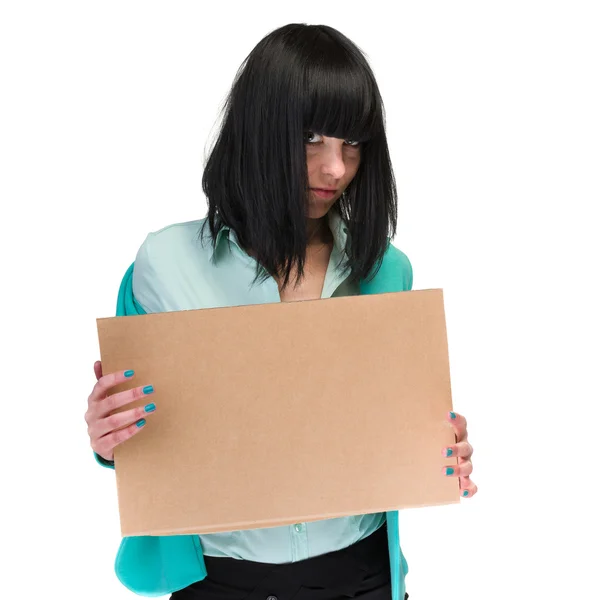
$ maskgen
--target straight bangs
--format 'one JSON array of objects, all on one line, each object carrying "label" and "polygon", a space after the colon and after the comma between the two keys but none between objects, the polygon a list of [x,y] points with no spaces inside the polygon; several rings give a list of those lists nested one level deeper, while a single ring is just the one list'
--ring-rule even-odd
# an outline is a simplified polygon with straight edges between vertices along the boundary
[{"label": "straight bangs", "polygon": [[323,34],[316,39],[306,60],[305,79],[305,88],[302,105],[302,117],[304,129],[318,133],[322,135],[365,143],[377,136],[384,130],[382,108],[376,85],[369,72],[364,67],[364,60],[357,61],[351,48],[339,47],[327,34]]}]

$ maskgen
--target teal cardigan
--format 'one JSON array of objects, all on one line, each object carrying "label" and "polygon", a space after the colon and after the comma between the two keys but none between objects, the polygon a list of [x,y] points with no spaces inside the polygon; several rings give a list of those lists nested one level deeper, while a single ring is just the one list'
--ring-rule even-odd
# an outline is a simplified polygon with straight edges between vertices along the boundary
[{"label": "teal cardigan", "polygon": [[[115,573],[123,585],[136,594],[148,597],[155,597],[172,593],[206,577],[207,573],[200,541],[198,535],[175,535],[171,536],[130,536],[122,538],[115,562]],[[380,269],[372,281],[360,281],[360,294],[376,294],[412,290],[412,265],[404,253],[389,243]],[[400,546],[398,527],[398,510],[386,512],[391,575],[392,600],[403,600],[405,596],[405,577],[408,572],[408,566]],[[135,262],[126,271],[121,283],[118,296],[116,316],[147,314],[134,297],[132,289],[132,278]],[[114,464],[95,454],[96,460],[104,466],[114,468]]]}]

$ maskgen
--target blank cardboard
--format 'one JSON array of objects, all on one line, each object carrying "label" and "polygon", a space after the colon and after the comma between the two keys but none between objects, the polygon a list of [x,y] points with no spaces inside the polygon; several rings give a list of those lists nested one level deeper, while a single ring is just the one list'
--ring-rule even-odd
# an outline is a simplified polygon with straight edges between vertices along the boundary
[{"label": "blank cardboard", "polygon": [[443,458],[441,448],[456,442],[455,433],[444,417],[452,407],[447,339],[442,289],[434,289],[314,300],[171,312],[96,319],[104,374],[134,368],[135,378],[112,389],[111,393],[152,384],[156,392],[114,411],[119,412],[153,401],[157,406],[140,432],[115,448],[115,469],[122,536],[198,534],[276,526],[352,515],[459,502],[458,479],[442,475],[443,466],[457,464],[457,458]]}]

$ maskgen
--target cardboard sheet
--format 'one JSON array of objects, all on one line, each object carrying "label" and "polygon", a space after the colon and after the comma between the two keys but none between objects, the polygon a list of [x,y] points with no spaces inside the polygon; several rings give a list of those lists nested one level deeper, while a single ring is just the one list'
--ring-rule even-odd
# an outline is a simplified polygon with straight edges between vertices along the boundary
[{"label": "cardboard sheet", "polygon": [[156,392],[115,411],[119,412],[153,401],[158,406],[141,432],[115,448],[115,469],[122,536],[196,534],[276,526],[358,514],[460,502],[458,479],[441,475],[444,465],[457,465],[457,458],[443,458],[441,448],[456,442],[454,432],[445,421],[445,413],[452,409],[447,339],[442,289],[371,295],[96,319],[104,374],[134,368],[135,378],[114,388],[112,393],[152,383]]}]

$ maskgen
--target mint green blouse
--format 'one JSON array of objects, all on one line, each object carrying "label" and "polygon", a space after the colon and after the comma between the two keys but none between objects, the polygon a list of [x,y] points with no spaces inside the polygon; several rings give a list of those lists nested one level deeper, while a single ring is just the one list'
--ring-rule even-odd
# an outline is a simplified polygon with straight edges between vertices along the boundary
[{"label": "mint green blouse", "polygon": [[[115,560],[115,573],[123,585],[138,596],[155,597],[172,593],[208,576],[203,554],[218,556],[257,557],[264,561],[282,562],[291,556],[295,560],[349,545],[374,531],[386,521],[392,585],[392,600],[403,600],[406,588],[405,580],[409,568],[400,544],[398,510],[391,510],[384,513],[348,517],[286,527],[205,535],[131,536],[122,538]],[[197,236],[202,220],[175,224],[149,234],[139,250],[135,262],[129,266],[120,285],[116,310],[117,316],[137,315],[153,312],[280,301],[278,289],[272,278],[254,287],[250,286],[254,273],[255,261],[241,250],[234,232],[226,229],[220,233],[214,254],[209,242],[199,243]],[[371,281],[363,280],[355,287],[348,285],[338,264],[347,238],[347,232],[340,218],[332,211],[328,220],[334,237],[334,246],[327,271],[322,297],[357,294],[363,295],[409,291],[413,284],[412,264],[404,253],[389,242],[380,270]],[[114,468],[114,464],[94,453],[96,461],[105,467]]]},{"label": "mint green blouse", "polygon": [[[132,282],[133,295],[146,313],[281,302],[277,282],[271,277],[263,283],[251,286],[256,270],[256,261],[240,248],[235,232],[227,227],[220,231],[214,252],[210,243],[208,225],[204,239],[197,239],[203,219],[170,225],[148,235],[138,251]],[[204,555],[219,557],[229,557],[267,563],[289,563],[344,548],[366,537],[385,523],[385,513],[375,513],[276,527],[199,535]],[[321,297],[326,298],[359,294],[358,285],[348,285],[343,252],[348,238],[345,225],[337,213],[329,211],[329,226],[335,239]],[[299,489],[305,484],[299,481]]]}]

